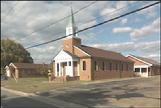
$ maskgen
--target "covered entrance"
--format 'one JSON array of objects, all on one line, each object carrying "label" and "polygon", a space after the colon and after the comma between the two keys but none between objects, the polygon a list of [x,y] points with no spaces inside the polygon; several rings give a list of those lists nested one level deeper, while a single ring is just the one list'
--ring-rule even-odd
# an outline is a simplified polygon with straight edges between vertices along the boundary
[{"label": "covered entrance", "polygon": [[70,53],[63,50],[62,49],[54,59],[55,63],[55,76],[57,77],[68,76],[72,77],[77,76],[79,76],[79,58],[71,54]]}]

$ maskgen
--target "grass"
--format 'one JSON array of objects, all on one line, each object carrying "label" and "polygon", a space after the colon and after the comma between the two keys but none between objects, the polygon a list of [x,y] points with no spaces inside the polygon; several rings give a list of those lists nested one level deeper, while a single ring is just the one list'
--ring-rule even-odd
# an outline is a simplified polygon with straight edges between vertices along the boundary
[{"label": "grass", "polygon": [[33,78],[19,78],[17,84],[16,81],[12,78],[8,80],[1,81],[1,86],[5,87],[6,88],[17,90],[29,93],[42,92],[44,92],[57,89],[63,89],[67,87],[71,87],[75,86],[73,87],[79,86],[83,84],[90,84],[99,83],[115,81],[119,81],[129,79],[134,78],[136,77],[124,78],[108,79],[92,81],[77,81],[61,82],[53,82],[49,83],[48,80],[48,78],[42,77],[37,77]]},{"label": "grass", "polygon": [[49,91],[55,89],[63,89],[65,87],[78,86],[84,82],[80,81],[75,81],[65,82],[49,83],[47,78],[43,77],[39,77],[37,78],[19,78],[17,84],[16,81],[14,79],[4,80],[6,81],[1,81],[1,86],[7,88],[21,91],[29,93],[42,92]]}]

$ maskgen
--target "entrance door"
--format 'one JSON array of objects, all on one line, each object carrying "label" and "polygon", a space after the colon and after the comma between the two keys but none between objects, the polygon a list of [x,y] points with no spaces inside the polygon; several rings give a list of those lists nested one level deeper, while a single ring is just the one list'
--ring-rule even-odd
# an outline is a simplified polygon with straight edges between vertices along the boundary
[{"label": "entrance door", "polygon": [[78,72],[77,63],[76,61],[73,62],[74,66],[73,70],[74,70],[73,76],[78,76]]},{"label": "entrance door", "polygon": [[62,63],[63,72],[63,76],[66,76],[66,70],[67,62],[63,62],[65,63]]}]

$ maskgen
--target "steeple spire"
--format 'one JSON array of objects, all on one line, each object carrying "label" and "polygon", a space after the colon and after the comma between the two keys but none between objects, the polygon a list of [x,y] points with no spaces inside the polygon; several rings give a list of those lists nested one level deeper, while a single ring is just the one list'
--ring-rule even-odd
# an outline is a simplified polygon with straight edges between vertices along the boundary
[{"label": "steeple spire", "polygon": [[75,35],[71,35],[71,37],[76,36],[76,34],[73,33],[75,33],[77,30],[77,28],[75,24],[73,10],[71,5],[71,13],[69,17],[67,26],[66,27],[66,35],[72,34]]}]

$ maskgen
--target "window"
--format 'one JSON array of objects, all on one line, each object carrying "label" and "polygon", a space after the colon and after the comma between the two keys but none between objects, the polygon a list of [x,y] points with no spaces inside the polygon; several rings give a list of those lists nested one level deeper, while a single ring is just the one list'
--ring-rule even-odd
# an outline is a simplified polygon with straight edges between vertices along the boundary
[{"label": "window", "polygon": [[94,63],[95,68],[94,66],[96,72],[97,70],[98,72],[98,65],[96,61]]},{"label": "window", "polygon": [[95,60],[94,65],[94,70],[97,70],[97,62]]},{"label": "window", "polygon": [[59,72],[59,63],[57,63],[57,72]]},{"label": "window", "polygon": [[67,62],[69,63],[69,66],[71,66],[71,61]]},{"label": "window", "polygon": [[102,64],[102,70],[104,70],[104,61]]},{"label": "window", "polygon": [[147,72],[147,68],[141,68],[141,71],[142,73]]},{"label": "window", "polygon": [[140,68],[135,68],[135,72],[140,72]]},{"label": "window", "polygon": [[86,70],[86,61],[83,61],[83,70]]},{"label": "window", "polygon": [[112,68],[112,63],[109,63],[109,69],[111,72]]}]

